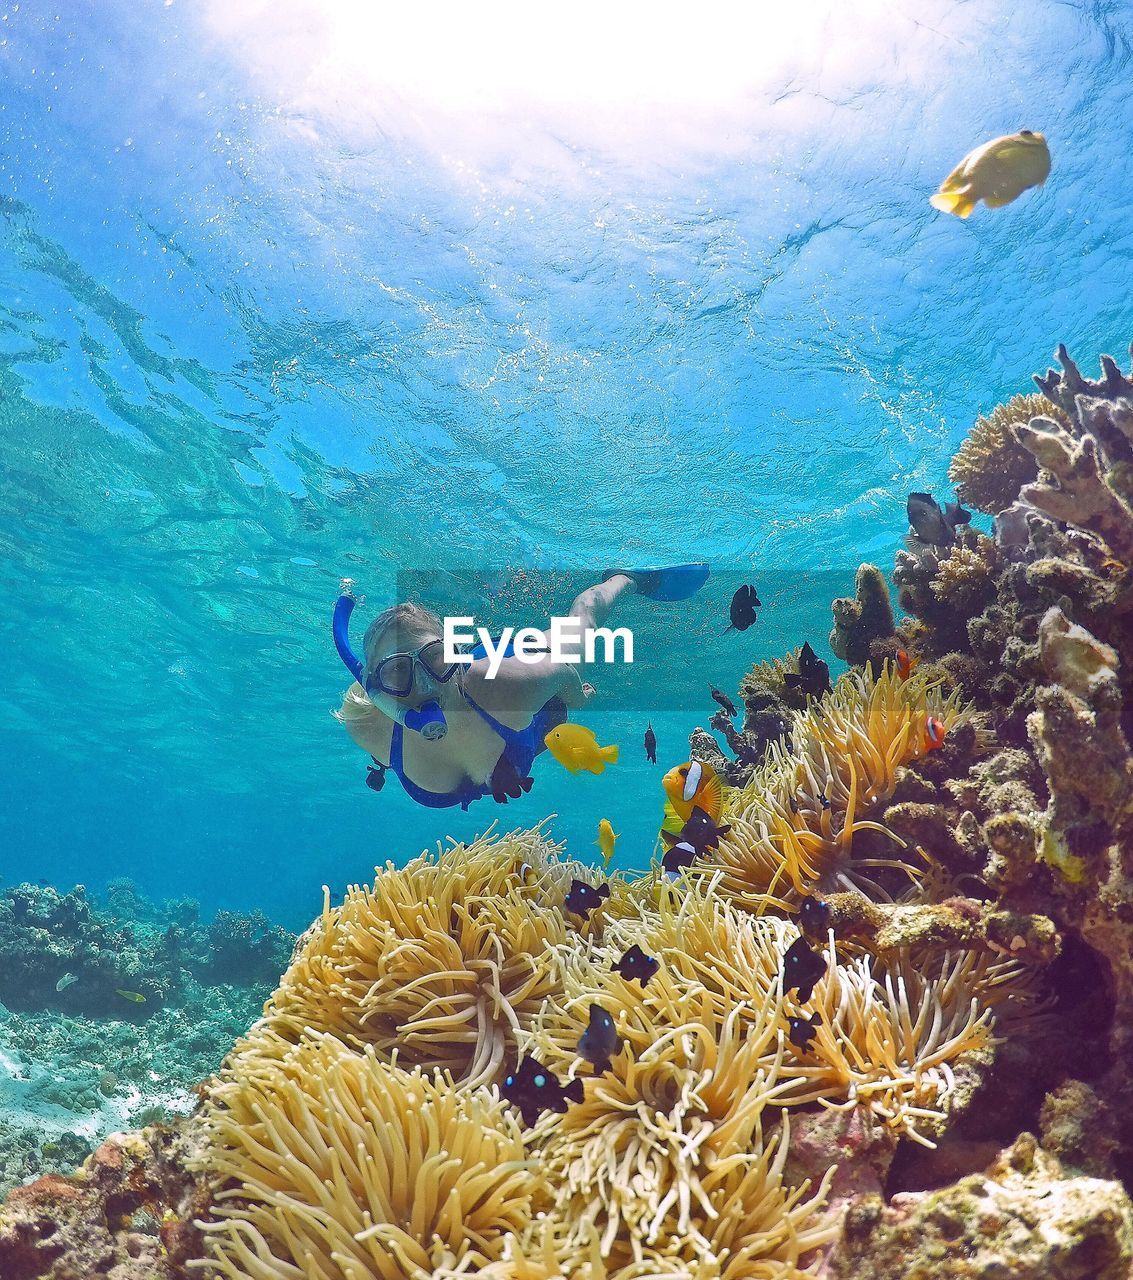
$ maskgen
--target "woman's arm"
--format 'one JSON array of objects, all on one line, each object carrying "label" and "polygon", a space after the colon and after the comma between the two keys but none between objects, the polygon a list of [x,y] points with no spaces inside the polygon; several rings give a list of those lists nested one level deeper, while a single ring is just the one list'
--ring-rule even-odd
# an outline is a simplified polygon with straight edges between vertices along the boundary
[{"label": "woman's arm", "polygon": [[474,700],[486,710],[497,717],[515,721],[514,728],[528,722],[543,705],[556,696],[560,697],[568,708],[576,709],[584,705],[594,693],[593,686],[582,681],[577,665],[554,662],[548,653],[532,664],[513,657],[504,659],[494,680],[487,678],[488,662],[482,659],[468,670],[467,688]]}]

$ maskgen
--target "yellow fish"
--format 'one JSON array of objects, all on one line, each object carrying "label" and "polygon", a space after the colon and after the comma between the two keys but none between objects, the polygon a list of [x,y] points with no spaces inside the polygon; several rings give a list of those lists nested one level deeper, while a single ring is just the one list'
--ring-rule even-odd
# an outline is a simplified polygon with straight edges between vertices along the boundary
[{"label": "yellow fish", "polygon": [[723,802],[722,785],[712,766],[702,761],[693,760],[669,770],[661,782],[667,796],[664,829],[678,832],[691,815],[694,807],[700,807],[715,823],[721,817]]},{"label": "yellow fish", "polygon": [[981,198],[990,208],[999,208],[1012,202],[1027,189],[1042,184],[1050,173],[1051,157],[1045,138],[1041,133],[1024,130],[1017,133],[996,138],[972,150],[942,182],[937,193],[930,197],[930,205],[939,210],[966,219]]},{"label": "yellow fish", "polygon": [[146,1002],[146,997],[139,993],[121,989],[116,989],[116,994],[125,999],[137,1003],[142,1003]]},{"label": "yellow fish", "polygon": [[608,763],[614,763],[618,761],[619,749],[617,745],[600,746],[591,730],[578,724],[562,723],[545,735],[544,743],[551,754],[570,772],[576,774],[583,770],[600,775]]},{"label": "yellow fish", "polygon": [[613,856],[615,843],[618,837],[608,819],[602,818],[599,823],[597,843],[603,855],[606,869],[608,869]]}]

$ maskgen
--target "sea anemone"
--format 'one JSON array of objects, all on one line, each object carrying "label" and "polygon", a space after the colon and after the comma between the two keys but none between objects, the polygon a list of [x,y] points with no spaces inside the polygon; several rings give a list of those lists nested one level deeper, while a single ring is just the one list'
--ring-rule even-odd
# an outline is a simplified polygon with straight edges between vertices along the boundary
[{"label": "sea anemone", "polygon": [[[782,1179],[789,1129],[773,1101],[791,1085],[785,1073],[781,999],[775,996],[780,958],[773,923],[743,915],[705,890],[689,887],[689,897],[612,925],[600,946],[558,948],[564,996],[547,1004],[523,1042],[562,1077],[579,1070],[576,1047],[592,1001],[614,1016],[623,1045],[604,1074],[587,1087],[586,1100],[561,1117],[548,1115],[537,1125],[534,1138],[555,1199],[554,1214],[564,1223],[571,1272],[593,1252],[592,1229],[599,1233],[598,1251],[613,1275],[624,1276],[672,1274],[797,1276],[801,1256],[833,1237],[830,1221],[821,1211],[826,1188],[792,1187]],[[636,941],[662,962],[644,990],[610,971],[618,953]]]},{"label": "sea anemone", "polygon": [[960,446],[950,465],[949,476],[956,486],[960,500],[990,514],[997,514],[1016,501],[1023,486],[1035,481],[1038,475],[1038,466],[1033,456],[1020,442],[1015,429],[1018,424],[1028,424],[1033,417],[1053,417],[1063,425],[1069,424],[1066,415],[1042,394],[1024,394],[1015,396],[985,416],[979,417]]},{"label": "sea anemone", "polygon": [[[546,1192],[543,1176],[526,1161],[520,1132],[488,1090],[456,1090],[450,1077],[385,1063],[370,1045],[358,1052],[328,1034],[314,1034],[264,1067],[268,1055],[236,1056],[213,1091],[203,1119],[208,1142],[198,1165],[214,1185],[212,1220],[204,1228],[213,1272],[240,1280],[322,1277],[392,1280],[433,1275],[438,1269],[465,1275],[502,1258],[508,1236],[525,1232]],[[240,1069],[247,1060],[259,1068],[249,1077]]]},{"label": "sea anemone", "polygon": [[733,828],[700,866],[703,874],[722,872],[721,891],[758,912],[770,905],[788,906],[791,894],[800,895],[812,889],[862,888],[876,896],[889,896],[869,872],[886,866],[913,874],[910,864],[896,859],[854,856],[854,837],[868,830],[902,843],[874,818],[893,794],[898,769],[929,751],[928,722],[937,721],[946,734],[971,717],[955,690],[946,696],[938,684],[917,671],[905,680],[888,661],[876,677],[868,668],[844,674],[831,692],[814,701],[794,721],[790,742],[771,744],[765,764],[744,787],[728,795],[723,820]]},{"label": "sea anemone", "polygon": [[1023,973],[1017,966],[990,961],[986,955],[969,952],[912,957],[907,951],[887,958],[883,965],[864,953],[837,967],[832,944],[827,950],[829,980],[816,987],[811,1008],[822,1017],[808,1058],[790,1068],[799,1080],[790,1101],[816,1101],[829,1108],[865,1107],[899,1134],[928,1147],[935,1145],[921,1129],[944,1121],[946,1101],[955,1088],[954,1063],[963,1055],[997,1043],[992,1030],[995,998],[1006,995],[1004,987]]},{"label": "sea anemone", "polygon": [[[550,946],[564,941],[568,930],[560,907],[572,868],[554,861],[557,850],[537,830],[494,838],[490,834],[396,868],[391,864],[378,872],[373,886],[351,886],[342,905],[332,910],[327,895],[322,916],[301,941],[291,965],[265,1009],[264,1025],[284,1042],[297,1043],[307,1031],[328,1032],[355,1048],[370,1046],[388,1062],[396,1051],[403,1066],[440,1067],[468,1086],[492,1080],[516,1037],[556,987]],[[274,1042],[261,1036],[261,1047]]]},{"label": "sea anemone", "polygon": [[[599,933],[543,936],[538,1004],[515,1003],[514,1053],[535,1056],[561,1081],[585,1079],[584,1097],[561,1114],[548,1109],[530,1129],[488,1089],[428,1066],[402,1067],[398,1053],[364,1038],[373,1021],[357,1010],[333,1029],[299,1025],[300,1003],[291,990],[288,1019],[272,1010],[234,1050],[206,1100],[199,1163],[217,1199],[208,1233],[210,1266],[231,1280],[367,1277],[450,1280],[474,1274],[493,1280],[631,1280],[648,1277],[800,1280],[837,1229],[825,1207],[830,1174],[815,1185],[787,1174],[791,1109],[811,1105],[869,1110],[895,1133],[926,1142],[948,1108],[960,1056],[993,1045],[995,1019],[1027,1007],[1017,965],[984,957],[895,952],[883,961],[824,950],[825,968],[803,1008],[821,1016],[809,1049],[790,1043],[790,1019],[801,1007],[784,990],[784,955],[799,936],[793,923],[747,911],[721,892],[723,876],[670,882],[652,874],[637,881]],[[284,984],[314,983],[319,993],[301,1007],[320,1015],[332,989],[314,944],[361,902],[418,950],[424,898],[410,911],[400,881],[398,912],[376,906],[385,872],[368,900],[353,888],[339,911],[324,910]],[[577,1053],[592,1001],[611,1014],[622,1043],[601,1075]],[[532,851],[537,831],[464,846],[438,858],[484,863],[465,888],[494,881],[486,865],[510,850]],[[660,962],[645,987],[614,969],[621,954],[635,943]],[[378,936],[374,973],[396,953],[382,931],[356,924],[357,939]],[[466,1063],[478,1055],[479,1032],[458,1044],[449,1055]],[[357,1003],[362,983],[355,961],[341,991]],[[532,895],[555,869],[545,867],[520,881]],[[498,881],[501,897],[513,893],[513,877]]]}]

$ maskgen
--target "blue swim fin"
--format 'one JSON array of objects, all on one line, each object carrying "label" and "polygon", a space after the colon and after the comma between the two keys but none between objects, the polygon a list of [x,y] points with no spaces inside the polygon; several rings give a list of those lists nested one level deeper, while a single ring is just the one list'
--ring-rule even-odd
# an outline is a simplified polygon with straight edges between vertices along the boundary
[{"label": "blue swim fin", "polygon": [[683,565],[653,569],[608,569],[603,575],[603,581],[618,573],[624,573],[634,581],[639,595],[656,601],[671,602],[684,600],[696,593],[705,583],[709,576],[709,567],[701,562]]}]

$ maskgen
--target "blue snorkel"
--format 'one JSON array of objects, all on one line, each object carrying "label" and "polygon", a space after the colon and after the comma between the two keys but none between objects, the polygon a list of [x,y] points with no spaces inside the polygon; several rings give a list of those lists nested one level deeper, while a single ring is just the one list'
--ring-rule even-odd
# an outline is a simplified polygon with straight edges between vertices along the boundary
[{"label": "blue snorkel", "polygon": [[[345,593],[339,596],[333,612],[332,633],[338,655],[348,670],[369,695],[369,690],[366,685],[364,664],[352,649],[349,638],[349,623],[356,601],[352,595]],[[430,741],[440,740],[447,732],[447,723],[439,702],[434,698],[415,708],[404,707],[397,699],[391,698],[394,716],[399,723]]]}]

